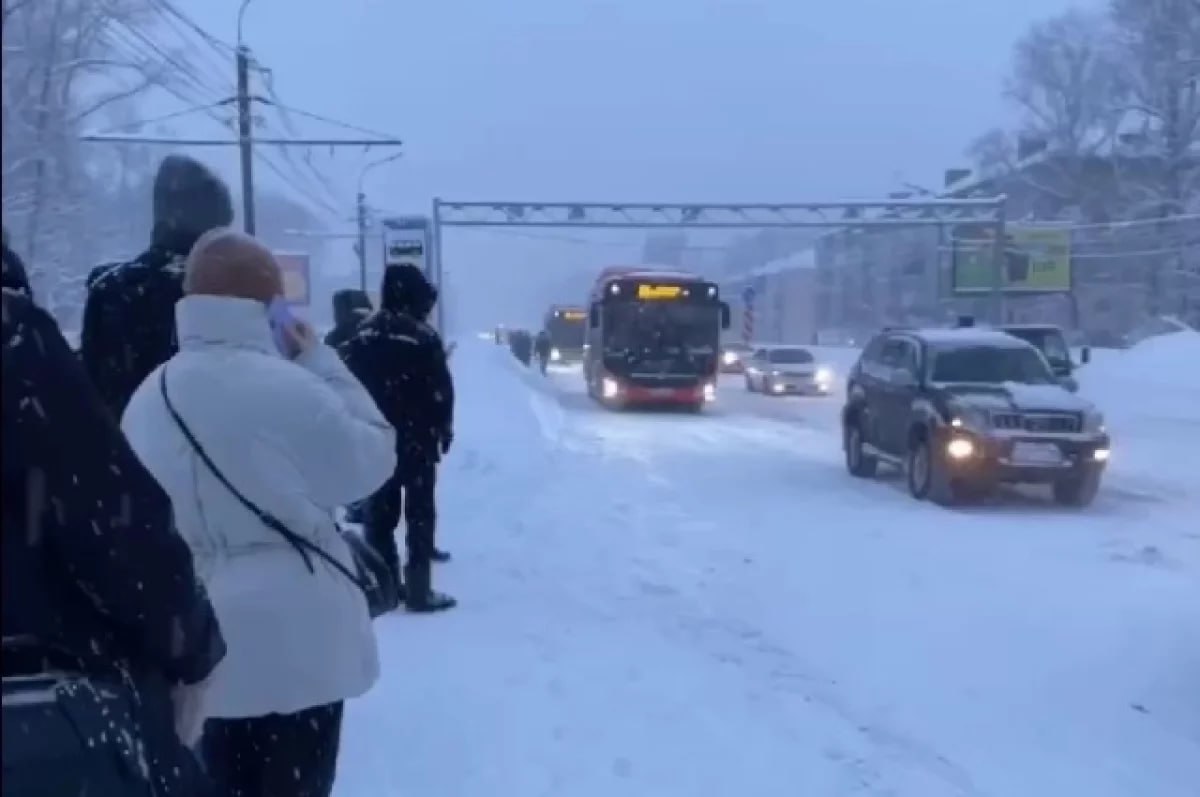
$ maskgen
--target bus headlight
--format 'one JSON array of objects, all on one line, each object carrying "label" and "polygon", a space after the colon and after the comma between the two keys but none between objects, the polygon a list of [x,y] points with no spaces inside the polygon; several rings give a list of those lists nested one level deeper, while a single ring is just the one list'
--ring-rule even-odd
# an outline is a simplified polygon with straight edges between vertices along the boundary
[{"label": "bus headlight", "polygon": [[556,362],[560,361],[562,357],[560,350],[556,348],[552,348],[550,352],[550,360]]},{"label": "bus headlight", "polygon": [[709,383],[703,384],[703,397],[705,402],[712,402],[716,400],[716,388],[715,384]]},{"label": "bus headlight", "polygon": [[610,377],[604,377],[601,384],[602,396],[607,399],[616,398],[620,392],[620,386],[618,382]]}]

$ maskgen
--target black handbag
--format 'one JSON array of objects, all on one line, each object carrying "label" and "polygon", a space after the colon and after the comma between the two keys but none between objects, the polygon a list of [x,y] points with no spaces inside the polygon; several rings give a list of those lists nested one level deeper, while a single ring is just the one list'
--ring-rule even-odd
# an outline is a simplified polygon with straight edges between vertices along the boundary
[{"label": "black handbag", "polygon": [[214,463],[177,411],[169,397],[166,385],[166,367],[160,370],[159,386],[168,412],[197,455],[217,480],[249,511],[263,524],[283,537],[300,555],[310,572],[316,572],[310,555],[318,556],[364,592],[371,616],[375,618],[393,610],[399,605],[399,591],[395,576],[379,554],[358,534],[338,527],[338,531],[350,550],[354,561],[354,572],[315,543],[289,529],[282,521],[256,505],[235,487]]},{"label": "black handbag", "polygon": [[59,797],[63,795],[94,794],[112,797],[149,797],[155,790],[141,764],[141,732],[134,715],[137,698],[134,688],[118,679],[54,669],[46,664],[23,667],[15,663],[43,658],[38,645],[27,638],[5,638],[3,642],[4,667],[2,728],[3,792],[6,797]]}]

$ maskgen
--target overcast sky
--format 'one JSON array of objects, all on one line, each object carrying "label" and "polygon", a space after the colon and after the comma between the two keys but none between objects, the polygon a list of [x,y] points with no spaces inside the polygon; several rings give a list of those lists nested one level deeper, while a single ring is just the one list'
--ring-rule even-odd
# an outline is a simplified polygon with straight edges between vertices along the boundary
[{"label": "overcast sky", "polygon": [[[392,211],[425,212],[431,198],[524,200],[793,201],[878,197],[906,181],[937,188],[943,169],[964,164],[963,149],[975,135],[1014,116],[1000,94],[1013,43],[1031,22],[1070,7],[1100,4],[1062,0],[466,0],[407,2],[398,0],[252,0],[245,17],[245,38],[259,60],[273,70],[279,95],[289,105],[397,135],[407,142],[404,160],[375,170],[366,182],[370,203]],[[596,236],[597,247],[465,230],[447,240],[448,269],[483,288],[463,297],[474,317],[501,292],[514,302],[504,312],[522,314],[551,299],[533,285],[553,269],[594,268],[635,255],[621,243],[641,241],[637,232]],[[313,160],[336,183],[333,201],[347,216],[330,224],[348,230],[362,155],[320,153]],[[177,0],[177,5],[219,38],[234,41],[239,0]],[[323,135],[339,132],[327,125],[304,123],[301,132]],[[349,254],[330,265],[348,268]]]}]

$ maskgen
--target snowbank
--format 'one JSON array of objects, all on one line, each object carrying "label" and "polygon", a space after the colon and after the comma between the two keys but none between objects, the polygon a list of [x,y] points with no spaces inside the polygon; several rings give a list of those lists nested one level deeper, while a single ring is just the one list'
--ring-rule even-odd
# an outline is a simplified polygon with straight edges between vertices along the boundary
[{"label": "snowbank", "polygon": [[1079,372],[1082,393],[1102,406],[1115,418],[1124,415],[1176,420],[1200,425],[1200,333],[1188,330],[1151,338],[1125,351],[1107,352]]},{"label": "snowbank", "polygon": [[1200,491],[1195,488],[1194,472],[1181,466],[1192,459],[1200,446],[1200,333],[1186,330],[1147,339],[1127,351],[1097,351],[1093,362],[1078,371],[1081,395],[1095,402],[1105,415],[1114,440],[1113,476],[1143,483],[1152,482],[1169,486],[1170,492],[1200,504]]},{"label": "snowbank", "polygon": [[460,408],[457,435],[460,441],[489,453],[545,448],[547,441],[555,439],[561,424],[561,414],[553,398],[539,382],[541,378],[521,366],[506,349],[482,341],[466,340],[458,345],[451,360]]},{"label": "snowbank", "polygon": [[565,416],[557,393],[551,383],[533,366],[528,367],[521,364],[506,347],[491,346],[490,348],[494,359],[500,362],[508,373],[514,376],[528,391],[524,398],[538,421],[542,435],[549,441],[558,441],[561,437],[565,422]]}]

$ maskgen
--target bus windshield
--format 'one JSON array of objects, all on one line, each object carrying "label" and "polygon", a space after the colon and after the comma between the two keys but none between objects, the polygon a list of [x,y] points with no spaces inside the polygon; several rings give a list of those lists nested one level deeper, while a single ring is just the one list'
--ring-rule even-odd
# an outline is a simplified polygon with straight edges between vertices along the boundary
[{"label": "bus windshield", "polygon": [[585,319],[576,320],[560,317],[547,318],[546,330],[550,337],[552,345],[563,348],[579,348],[583,346],[585,335]]},{"label": "bus windshield", "polygon": [[694,354],[715,354],[719,335],[718,307],[706,304],[662,302],[621,302],[607,305],[607,348],[614,351],[659,353],[665,355]]}]

